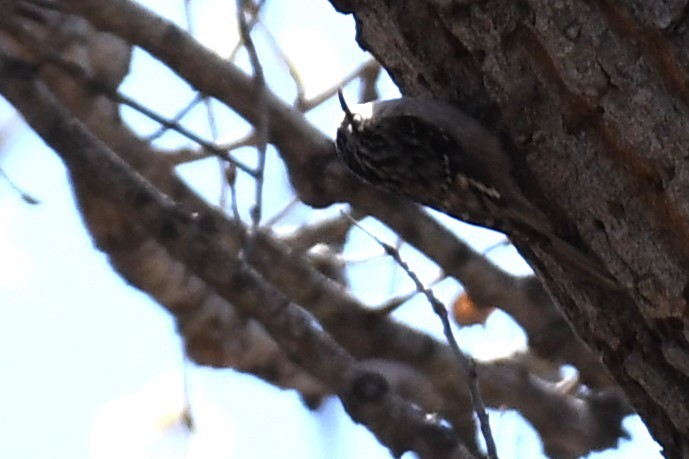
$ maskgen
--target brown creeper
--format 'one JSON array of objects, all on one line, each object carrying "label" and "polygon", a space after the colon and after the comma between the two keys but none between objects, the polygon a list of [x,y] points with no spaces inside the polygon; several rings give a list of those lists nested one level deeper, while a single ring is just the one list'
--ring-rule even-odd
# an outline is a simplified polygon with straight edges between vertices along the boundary
[{"label": "brown creeper", "polygon": [[337,151],[344,163],[356,174],[375,185],[437,208],[462,220],[508,232],[516,225],[540,232],[550,230],[550,225],[546,217],[523,197],[511,174],[511,162],[497,138],[470,117],[447,103],[428,99],[406,97],[399,99],[357,105],[350,110],[340,92],[340,101],[345,117],[337,133]]},{"label": "brown creeper", "polygon": [[345,116],[337,132],[336,142],[338,155],[353,172],[374,185],[432,207],[465,221],[529,239],[535,237],[549,241],[554,252],[564,261],[589,278],[611,284],[611,277],[577,249],[557,237],[548,218],[525,197],[513,177],[511,159],[497,138],[473,119],[448,103],[429,99],[407,97],[399,99],[362,104],[349,108],[340,91],[339,98]]}]

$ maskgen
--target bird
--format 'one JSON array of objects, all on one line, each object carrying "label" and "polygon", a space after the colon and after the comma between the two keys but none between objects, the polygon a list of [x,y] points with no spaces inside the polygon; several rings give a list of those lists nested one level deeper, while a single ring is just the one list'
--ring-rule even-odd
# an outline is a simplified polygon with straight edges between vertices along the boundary
[{"label": "bird", "polygon": [[523,241],[545,240],[556,255],[587,278],[613,285],[617,285],[609,273],[578,248],[558,237],[550,219],[524,195],[515,177],[512,159],[496,135],[458,108],[445,101],[419,97],[404,97],[349,106],[341,90],[337,94],[344,115],[336,135],[336,151],[342,162],[356,175],[375,186],[434,208],[448,215],[473,224],[497,230]]},{"label": "bird", "polygon": [[[442,211],[466,221],[510,233],[514,226],[532,229],[539,232],[552,230],[547,217],[524,197],[512,175],[511,160],[496,137],[475,120],[448,103],[432,99],[409,97],[356,105],[351,110],[340,91],[338,95],[345,116],[337,132],[336,149],[340,158],[351,171],[373,185],[438,208]],[[462,196],[461,200],[453,199],[456,195]]]}]

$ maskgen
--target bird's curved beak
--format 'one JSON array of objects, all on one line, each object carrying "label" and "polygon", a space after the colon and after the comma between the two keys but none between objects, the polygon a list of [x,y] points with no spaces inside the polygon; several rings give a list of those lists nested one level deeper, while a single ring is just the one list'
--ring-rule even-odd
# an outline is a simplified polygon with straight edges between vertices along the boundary
[{"label": "bird's curved beak", "polygon": [[351,111],[345,99],[341,88],[339,88],[337,92],[340,105],[342,109],[345,114],[345,119],[350,126],[354,129],[356,125],[353,113]]}]

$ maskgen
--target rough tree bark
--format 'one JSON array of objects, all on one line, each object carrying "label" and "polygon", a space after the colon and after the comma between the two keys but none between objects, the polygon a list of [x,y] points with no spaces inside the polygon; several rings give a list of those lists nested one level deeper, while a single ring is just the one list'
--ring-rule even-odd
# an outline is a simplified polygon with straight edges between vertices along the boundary
[{"label": "rough tree bark", "polygon": [[493,1],[477,2],[453,0],[331,1],[340,11],[355,14],[359,43],[384,64],[404,94],[426,96],[450,101],[479,119],[508,143],[514,163],[514,172],[525,195],[547,213],[561,237],[615,277],[620,289],[582,281],[537,241],[514,240],[523,255],[538,271],[580,337],[599,354],[670,458],[689,457],[689,348],[686,317],[689,298],[689,106],[689,55],[687,2],[598,1]]}]

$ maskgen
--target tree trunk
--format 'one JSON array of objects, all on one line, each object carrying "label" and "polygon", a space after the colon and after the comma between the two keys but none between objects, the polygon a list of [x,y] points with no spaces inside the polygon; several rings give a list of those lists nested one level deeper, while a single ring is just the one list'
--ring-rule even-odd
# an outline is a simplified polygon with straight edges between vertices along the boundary
[{"label": "tree trunk", "polygon": [[405,95],[429,96],[451,102],[469,113],[502,138],[510,151],[514,175],[524,195],[548,215],[558,236],[612,276],[619,287],[584,281],[550,252],[547,245],[514,237],[515,244],[539,273],[580,337],[601,357],[670,459],[689,456],[689,364],[686,312],[689,295],[689,153],[689,100],[686,2],[594,1],[506,1],[466,2],[457,0],[331,1],[340,11],[354,13],[360,46],[372,52],[388,70]]}]

